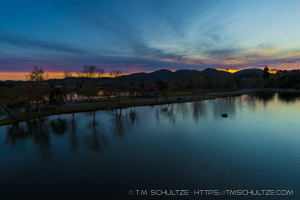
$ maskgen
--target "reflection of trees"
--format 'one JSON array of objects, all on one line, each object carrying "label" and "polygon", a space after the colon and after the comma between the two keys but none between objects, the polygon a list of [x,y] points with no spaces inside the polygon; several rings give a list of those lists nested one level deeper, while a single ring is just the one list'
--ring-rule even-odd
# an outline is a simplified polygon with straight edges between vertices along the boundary
[{"label": "reflection of trees", "polygon": [[31,130],[22,123],[15,123],[11,125],[8,125],[7,128],[7,135],[5,143],[6,145],[10,145],[12,149],[15,146],[17,146],[23,149],[25,149],[25,148],[22,143],[21,145],[20,143],[24,141],[28,138],[31,137]]},{"label": "reflection of trees", "polygon": [[[254,95],[251,95],[254,93],[249,93],[251,94],[246,94],[244,100],[244,101],[247,105],[248,106],[253,110],[257,109],[256,108],[256,104],[257,100],[256,102]],[[242,103],[238,104],[241,105],[241,104]]]},{"label": "reflection of trees", "polygon": [[130,129],[131,125],[130,121],[128,117],[128,115],[122,115],[122,109],[119,109],[119,113],[118,114],[118,109],[115,109],[115,114],[111,121],[112,121],[112,126],[111,124],[112,130],[112,131],[115,137],[116,136],[121,137],[125,135],[127,129]]},{"label": "reflection of trees", "polygon": [[161,106],[157,105],[156,107],[155,114],[155,118],[158,125],[160,121],[159,107]]},{"label": "reflection of trees", "polygon": [[12,125],[8,125],[7,132],[6,145],[10,145],[12,149],[14,146],[18,146],[25,150],[25,146],[21,143],[27,139],[32,138],[38,148],[38,152],[41,153],[42,157],[44,161],[51,159],[51,147],[49,130],[48,121],[48,117],[42,117],[44,118],[40,118],[26,121],[27,122],[22,122],[16,123]]},{"label": "reflection of trees", "polygon": [[257,99],[263,101],[265,103],[269,102],[270,101],[274,100],[275,94],[274,92],[262,92],[264,93],[260,92],[262,93],[253,93],[253,96]]},{"label": "reflection of trees", "polygon": [[246,105],[255,110],[258,102],[262,102],[265,107],[267,106],[267,103],[273,100],[274,100],[275,94],[274,92],[260,92],[256,93],[251,93],[244,95],[244,102],[248,104]]},{"label": "reflection of trees", "polygon": [[241,106],[243,101],[243,97],[246,95],[242,95],[240,96],[236,96],[235,99],[235,104]]},{"label": "reflection of trees", "polygon": [[115,136],[121,137],[125,135],[127,130],[129,130],[133,127],[136,122],[139,122],[139,118],[138,114],[135,109],[133,110],[131,109],[128,113],[128,109],[127,109],[125,114],[122,114],[122,109],[116,109],[109,112],[112,116],[111,121],[112,122],[111,127],[114,137]]},{"label": "reflection of trees", "polygon": [[104,147],[108,145],[108,138],[103,134],[104,130],[103,126],[96,120],[95,111],[91,112],[89,112],[93,114],[93,119],[88,122],[86,127],[90,131],[86,131],[87,134],[84,137],[84,144],[91,150],[95,151],[99,151],[103,149]]},{"label": "reflection of trees", "polygon": [[252,102],[250,103],[254,103],[254,104],[258,101],[262,101],[265,107],[267,104],[267,103],[273,100],[274,100],[275,94],[274,92],[257,92],[259,93],[254,93],[248,94],[248,99]]},{"label": "reflection of trees", "polygon": [[206,117],[207,115],[207,109],[205,109],[205,101],[196,101],[198,102],[184,103],[173,104],[167,105],[169,104],[162,105],[157,107],[155,111],[155,117],[157,121],[157,123],[159,123],[161,119],[165,119],[170,120],[168,121],[174,125],[175,125],[177,120],[177,117],[181,116],[183,118],[187,117],[189,113],[189,106],[192,106],[193,110],[193,116],[196,121],[201,117]]},{"label": "reflection of trees", "polygon": [[179,103],[175,105],[177,106],[176,109],[177,107],[176,112],[177,114],[178,112],[178,115],[183,117],[184,118],[185,118],[188,112],[188,111],[187,107],[188,103]]},{"label": "reflection of trees", "polygon": [[228,113],[230,115],[234,115],[236,111],[235,102],[235,97],[226,97],[224,98],[219,98],[212,101],[213,103],[213,109],[214,117],[216,118],[220,118],[222,113]]},{"label": "reflection of trees", "polygon": [[[39,151],[42,155],[44,161],[50,160],[52,156],[51,151],[51,146],[49,129],[48,122],[48,117],[44,117],[42,118],[38,118],[38,120],[33,120],[33,124],[34,140],[37,145],[38,145],[39,149]],[[38,129],[37,127],[38,125]]]},{"label": "reflection of trees", "polygon": [[201,117],[206,118],[207,116],[207,109],[205,109],[205,101],[197,101],[192,104],[193,106],[193,117],[196,122],[198,122],[199,118]]},{"label": "reflection of trees", "polygon": [[74,116],[75,114],[74,112],[72,115],[72,119],[70,121],[70,127],[69,138],[71,145],[71,149],[74,153],[77,150],[78,146],[79,143],[78,138],[76,134],[76,130],[77,124]]},{"label": "reflection of trees", "polygon": [[61,135],[63,134],[68,130],[69,126],[69,125],[66,119],[56,118],[58,119],[55,119],[51,120],[50,127],[51,125],[52,131],[55,134]]},{"label": "reflection of trees", "polygon": [[285,92],[281,92],[279,93],[278,94],[278,99],[283,102],[290,103],[290,102],[294,103],[300,96],[300,94],[299,93]]},{"label": "reflection of trees", "polygon": [[174,125],[176,124],[176,118],[174,108],[174,104],[166,104],[168,105],[164,107],[166,108],[162,108],[161,111],[161,115],[167,119],[170,120],[168,121]]},{"label": "reflection of trees", "polygon": [[137,113],[134,107],[133,111],[131,107],[131,111],[130,109],[128,116],[129,114],[130,123],[131,121],[131,126],[133,126],[135,122],[139,123],[139,118]]},{"label": "reflection of trees", "polygon": [[163,118],[170,120],[168,121],[174,124],[173,125],[177,124],[176,123],[176,120],[174,108],[174,104],[171,104],[171,107],[170,104],[166,104],[162,105],[158,105],[155,111],[155,118],[157,122],[158,125],[162,117]]}]

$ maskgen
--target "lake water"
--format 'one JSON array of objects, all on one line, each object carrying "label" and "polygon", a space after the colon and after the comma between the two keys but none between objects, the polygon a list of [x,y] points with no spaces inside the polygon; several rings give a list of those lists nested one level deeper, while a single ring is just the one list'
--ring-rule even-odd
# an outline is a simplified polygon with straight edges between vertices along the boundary
[{"label": "lake water", "polygon": [[[300,199],[300,105],[299,96],[292,94],[260,93],[195,102],[153,106],[147,106],[117,110],[89,112],[47,117],[17,124],[0,127],[0,199],[191,199],[201,198],[208,199]],[[293,191],[293,195],[266,195],[230,196],[228,190],[248,190],[242,194],[250,192],[261,194],[265,190],[273,190],[279,194],[286,194],[287,190]],[[200,190],[215,190],[214,195],[223,190],[223,196],[205,195],[209,192],[202,191],[202,197]],[[220,115],[225,112],[229,114],[226,119]],[[143,190],[143,194],[135,190]],[[166,193],[178,195],[169,196]],[[175,190],[181,190],[177,194]]]}]

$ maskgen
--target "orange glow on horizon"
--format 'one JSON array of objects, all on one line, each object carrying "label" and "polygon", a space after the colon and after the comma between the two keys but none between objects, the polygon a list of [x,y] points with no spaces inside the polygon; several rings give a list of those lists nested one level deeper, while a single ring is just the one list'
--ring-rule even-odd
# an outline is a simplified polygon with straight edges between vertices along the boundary
[{"label": "orange glow on horizon", "polygon": [[[29,73],[27,72],[0,72],[0,80],[4,81],[7,80],[12,80],[16,81],[18,80],[25,81],[26,79],[25,75]],[[63,79],[64,73],[65,72],[46,72],[47,75],[48,73],[48,79]],[[110,76],[109,73],[105,73],[102,77],[108,77]],[[71,74],[75,77],[78,77],[77,73],[75,73]],[[127,74],[121,74],[124,75],[129,75]]]},{"label": "orange glow on horizon", "polygon": [[[233,73],[234,73],[241,70],[240,68],[240,70],[228,69],[228,72]],[[218,69],[216,70],[222,71],[226,71],[227,73],[227,70],[225,69]]]},{"label": "orange glow on horizon", "polygon": [[[7,80],[14,80],[14,81],[18,80],[25,81],[26,79],[25,75],[29,73],[27,72],[0,72],[0,80],[4,81]],[[46,72],[47,75],[48,73],[48,79],[63,79],[64,73],[65,72]],[[244,69],[237,69],[239,70],[233,69],[229,69],[228,72],[233,73],[239,71]],[[132,73],[122,74],[123,75],[127,75],[137,73],[141,73],[139,72],[130,72]],[[109,73],[105,73],[102,77],[108,77],[110,76]],[[269,70],[269,73],[275,74],[276,72],[277,71]],[[144,71],[144,73],[150,73],[155,71]],[[75,77],[78,77],[77,73],[73,73],[74,78]],[[225,69],[216,69],[222,71],[228,71]],[[177,70],[171,70],[170,71],[174,72]],[[287,69],[290,70],[292,69]]]}]

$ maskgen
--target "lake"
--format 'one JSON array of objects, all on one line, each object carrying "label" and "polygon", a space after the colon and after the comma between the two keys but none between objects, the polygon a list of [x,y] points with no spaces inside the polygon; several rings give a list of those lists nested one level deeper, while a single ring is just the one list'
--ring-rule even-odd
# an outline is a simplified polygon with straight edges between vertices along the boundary
[{"label": "lake", "polygon": [[[0,199],[166,199],[300,199],[300,193],[300,96],[293,93],[258,93],[196,102],[171,104],[102,111],[57,115],[0,127]],[[221,113],[228,113],[228,117],[222,117]],[[274,190],[277,195],[268,195]]]}]

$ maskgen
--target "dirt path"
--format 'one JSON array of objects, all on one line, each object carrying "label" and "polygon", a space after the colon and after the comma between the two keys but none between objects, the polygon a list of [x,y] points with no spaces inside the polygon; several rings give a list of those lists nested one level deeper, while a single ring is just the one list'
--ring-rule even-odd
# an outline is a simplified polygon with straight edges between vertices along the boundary
[{"label": "dirt path", "polygon": [[[219,95],[219,92],[215,92],[211,93],[207,93],[196,95],[183,96],[183,99],[186,100],[198,98],[201,98],[209,96],[214,96]],[[254,91],[258,91],[261,89],[252,89],[250,90],[246,89],[242,89],[244,90],[239,90],[232,92],[220,92],[220,95],[228,95],[242,93],[250,92]],[[74,107],[83,106],[88,106],[92,105],[92,101],[88,102],[74,103]],[[104,101],[98,102],[100,101],[95,101],[95,105],[100,104],[110,103],[114,103],[118,104],[118,102],[116,101]],[[137,98],[136,100],[135,98],[135,102],[140,102],[155,101],[156,99],[154,98],[147,99],[143,99],[141,100]],[[171,97],[173,96],[169,96],[168,99],[169,100],[176,100],[177,98],[177,96]],[[156,100],[159,102],[165,101],[164,97],[160,97]],[[72,103],[67,103],[66,106],[68,107],[72,107]],[[128,100],[125,101],[121,99],[121,103],[128,102],[132,102]],[[180,96],[179,94],[178,96]]]}]

